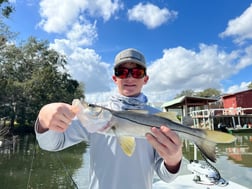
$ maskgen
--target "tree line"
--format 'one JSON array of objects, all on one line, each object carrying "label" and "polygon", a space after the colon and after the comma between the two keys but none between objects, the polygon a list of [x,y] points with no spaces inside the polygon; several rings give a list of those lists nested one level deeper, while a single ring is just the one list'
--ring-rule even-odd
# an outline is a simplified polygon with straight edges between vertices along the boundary
[{"label": "tree line", "polygon": [[72,78],[68,73],[65,67],[67,63],[66,57],[54,50],[49,48],[49,43],[45,40],[40,41],[32,36],[18,45],[12,42],[18,34],[10,31],[9,27],[4,23],[4,19],[8,19],[15,9],[11,4],[9,0],[0,0],[0,10],[2,11],[0,15],[0,118],[9,121],[10,128],[13,129],[17,126],[23,130],[32,129],[35,122],[39,111],[42,106],[48,103],[55,102],[62,102],[71,103],[72,99],[77,98],[84,98],[84,84],[80,83]]},{"label": "tree line", "polygon": [[[174,97],[177,98],[178,98],[182,96],[194,96],[210,98],[217,98],[221,96],[222,95],[223,95],[221,91],[217,89],[213,88],[207,88],[202,91],[196,92],[194,90],[190,89],[185,90],[181,91],[182,92],[178,94]],[[250,82],[247,87],[248,89],[252,89],[252,82]]]},{"label": "tree line", "polygon": [[80,83],[72,78],[67,72],[65,65],[67,64],[66,57],[52,49],[49,49],[49,43],[46,41],[39,41],[35,38],[31,37],[25,42],[18,46],[7,42],[8,40],[2,36],[1,37],[5,39],[0,42],[0,118],[8,118],[10,121],[11,128],[14,128],[15,124],[21,126],[33,126],[40,108],[45,104],[52,102],[64,102],[71,103],[72,99],[77,98],[84,98],[84,84]]}]

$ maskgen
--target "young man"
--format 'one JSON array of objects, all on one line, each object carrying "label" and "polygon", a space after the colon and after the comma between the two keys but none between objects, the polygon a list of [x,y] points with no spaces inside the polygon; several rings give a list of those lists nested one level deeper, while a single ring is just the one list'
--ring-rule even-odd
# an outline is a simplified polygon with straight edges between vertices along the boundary
[{"label": "young man", "polygon": [[[97,133],[90,133],[85,129],[85,125],[81,125],[78,119],[74,119],[75,115],[71,110],[72,106],[64,103],[54,103],[43,106],[39,113],[35,128],[37,139],[41,148],[51,151],[58,151],[78,143],[84,140],[89,142],[90,148],[90,180],[89,189],[152,189],[154,170],[162,180],[169,182],[173,180],[179,173],[182,156],[182,144],[177,134],[166,127],[162,126],[158,129],[154,127],[149,131],[153,134],[147,134],[145,139],[136,139],[136,148],[131,158],[124,154],[115,136],[109,136]],[[118,86],[118,94],[113,95],[110,100],[103,106],[116,110],[122,110],[141,109],[146,110],[150,113],[156,113],[159,111],[147,105],[147,97],[141,91],[143,86],[148,82],[149,78],[146,72],[146,64],[144,55],[135,49],[126,49],[117,54],[115,58],[113,81]]]}]

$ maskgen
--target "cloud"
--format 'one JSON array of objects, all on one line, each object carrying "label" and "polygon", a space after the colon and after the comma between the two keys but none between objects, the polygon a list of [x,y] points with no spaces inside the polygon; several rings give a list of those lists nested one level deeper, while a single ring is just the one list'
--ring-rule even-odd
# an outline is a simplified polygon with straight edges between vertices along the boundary
[{"label": "cloud", "polygon": [[[233,51],[229,53],[223,51],[216,45],[199,44],[199,52],[179,47],[163,50],[163,56],[151,63],[148,69],[148,74],[150,77],[149,83],[144,87],[144,91],[149,94],[154,95],[156,99],[168,99],[184,90],[191,89],[196,91],[203,90],[207,88],[211,88],[222,89],[221,81],[225,80],[251,64],[251,57],[249,51],[243,52],[237,51]],[[247,62],[246,64],[242,62]]]},{"label": "cloud", "polygon": [[[112,78],[111,80],[112,73],[112,69],[110,64],[102,61],[100,56],[92,49],[84,48],[80,48],[80,47],[72,49],[63,48],[61,48],[65,46],[61,45],[52,44],[51,46],[58,51],[65,52],[71,52],[67,55],[68,59],[68,63],[66,67],[69,71],[72,77],[80,82],[84,83],[85,87],[85,93],[95,93],[106,92],[111,91],[112,87]],[[59,41],[59,43],[61,42],[63,41]]]},{"label": "cloud", "polygon": [[63,0],[42,0],[40,3],[40,14],[42,19],[39,24],[40,28],[41,27],[47,32],[61,33],[67,31],[70,26],[74,23],[79,14],[80,10],[85,8],[86,6],[86,1],[82,1],[82,3],[77,1],[76,2],[78,3],[72,3],[75,1],[72,1],[70,5],[69,1]]},{"label": "cloud", "polygon": [[[200,44],[198,51],[187,49],[183,47],[179,47],[168,49],[164,49],[162,57],[149,63],[147,72],[150,77],[150,79],[146,86],[144,86],[143,90],[148,96],[150,102],[161,102],[169,100],[173,98],[183,90],[191,89],[195,91],[203,90],[207,88],[214,88],[222,90],[221,83],[241,70],[252,64],[252,46],[247,48],[243,51],[233,51],[229,53],[223,51],[216,45],[212,45]],[[90,102],[101,102],[107,100],[116,87],[111,78],[112,74],[112,65],[102,61],[102,58],[92,49],[76,47],[72,49],[68,40],[57,40],[51,46],[59,52],[68,54],[68,69],[73,78],[85,84],[85,94]],[[243,87],[234,86],[227,91],[237,89]]]},{"label": "cloud", "polygon": [[252,45],[250,46],[248,46],[245,48],[244,49],[241,53],[242,54],[240,58],[239,62],[236,66],[236,69],[239,70],[243,69],[251,65],[252,65]]},{"label": "cloud", "polygon": [[217,88],[220,87],[219,82],[229,76],[235,72],[232,65],[232,60],[237,58],[238,54],[234,52],[230,54],[224,52],[219,50],[217,45],[213,45],[209,46],[204,44],[200,44],[198,52],[180,47],[169,49],[165,49],[163,52],[163,57],[157,60],[151,64],[148,71],[150,76],[152,80],[149,84],[149,88],[152,90],[161,91],[165,89],[169,89],[171,90],[180,88],[187,89],[202,89],[202,87],[213,87]]},{"label": "cloud", "polygon": [[10,3],[16,3],[16,0],[9,0]]},{"label": "cloud", "polygon": [[78,22],[77,22],[75,23],[74,23],[70,31],[69,30],[66,34],[67,40],[68,38],[70,42],[76,46],[87,46],[92,45],[94,40],[97,39],[98,36],[96,26],[96,22],[93,24],[86,22],[86,23],[82,25]]},{"label": "cloud", "polygon": [[[110,0],[95,0],[97,1],[89,0],[77,0],[73,1],[63,0],[42,0],[40,3],[40,15],[42,19],[38,25],[43,28],[46,32],[63,33],[74,27],[73,25],[76,24],[76,20],[79,20],[79,16],[81,15],[82,21],[90,19],[90,17],[97,18],[101,17],[105,21],[109,20],[113,14],[117,11],[123,8],[123,4],[118,0],[116,0],[113,2]],[[81,26],[81,20],[79,24]]]},{"label": "cloud", "polygon": [[241,44],[245,43],[246,40],[251,40],[252,38],[252,21],[251,23],[252,17],[252,3],[242,14],[242,15],[236,18],[229,21],[228,24],[227,29],[226,27],[225,31],[220,34],[220,37],[224,38],[225,37],[233,36],[234,38],[234,42],[237,44]]},{"label": "cloud", "polygon": [[226,93],[233,93],[245,90],[248,90],[248,86],[252,81],[248,81],[250,82],[243,82],[239,84],[241,85],[234,85],[228,88]]},{"label": "cloud", "polygon": [[149,3],[145,4],[139,3],[131,9],[128,10],[128,19],[131,21],[136,21],[141,22],[145,25],[150,29],[152,29],[156,28],[160,26],[169,20],[176,18],[176,17],[178,13],[174,11],[170,11],[166,8],[161,9],[158,7],[154,5]]},{"label": "cloud", "polygon": [[[67,56],[68,60],[67,68],[74,79],[84,83],[85,87],[85,94],[90,102],[99,102],[107,100],[116,89],[115,85],[111,78],[113,69],[111,64],[103,61],[103,58],[93,49],[89,48],[98,37],[96,24],[99,21],[92,18],[102,18],[105,22],[117,11],[123,7],[123,4],[118,1],[112,2],[108,0],[103,0],[97,1],[89,0],[85,1],[79,0],[69,3],[65,1],[51,0],[42,0],[40,4],[42,20],[39,25],[46,31],[64,34],[65,38],[55,39],[51,45],[52,48]],[[196,91],[208,88],[213,88],[222,89],[221,83],[240,71],[244,69],[252,64],[252,46],[230,52],[225,52],[216,45],[208,45],[201,43],[197,51],[179,46],[174,48],[164,49],[162,57],[148,63],[148,74],[150,77],[148,84],[144,87],[144,91],[149,97],[150,102],[163,102],[171,99],[182,90],[191,89]],[[129,20],[135,20],[143,23],[149,28],[153,29],[167,22],[168,20],[176,18],[177,12],[169,10],[165,8],[161,9],[158,7],[149,3],[145,4],[140,3],[128,11]],[[239,30],[235,33],[230,32],[235,25],[231,20],[229,26],[221,35],[222,37],[232,35],[237,36],[236,40],[241,42],[248,39],[249,29],[242,25],[243,30]],[[251,8],[250,6],[238,19],[240,24],[246,20],[243,15],[248,15]],[[242,89],[244,85],[230,87],[228,90]]]},{"label": "cloud", "polygon": [[85,85],[85,93],[97,93],[111,91],[112,82],[111,75],[112,68],[110,68],[110,64],[102,61],[100,56],[92,49],[86,48],[87,46],[91,46],[98,37],[95,19],[92,24],[92,19],[101,18],[106,21],[121,8],[123,8],[123,4],[118,0],[113,1],[109,0],[99,0],[95,1],[91,0],[77,0],[73,1],[61,0],[42,0],[40,3],[40,8],[41,22],[38,24],[47,32],[51,32],[65,35],[65,37],[60,39],[54,39],[53,43],[50,44],[50,47],[65,55],[68,59],[68,63],[67,68],[72,77]]},{"label": "cloud", "polygon": [[[110,0],[88,0],[88,12],[89,12],[91,16],[96,17],[98,16],[103,18],[106,21],[110,19],[112,15],[113,15],[118,11],[121,9],[123,9],[123,3],[119,0],[114,0],[113,2]],[[79,0],[82,1],[84,0]]]}]

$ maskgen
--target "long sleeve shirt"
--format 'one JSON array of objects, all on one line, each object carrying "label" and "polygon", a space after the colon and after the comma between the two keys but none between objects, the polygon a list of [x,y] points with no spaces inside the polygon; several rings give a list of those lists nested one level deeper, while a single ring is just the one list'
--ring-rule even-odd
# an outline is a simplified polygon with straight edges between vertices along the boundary
[{"label": "long sleeve shirt", "polygon": [[[132,157],[127,157],[122,150],[116,136],[107,135],[98,133],[89,133],[76,117],[64,133],[62,133],[49,130],[43,133],[38,133],[36,128],[38,125],[36,122],[35,128],[36,136],[39,144],[42,149],[50,151],[58,151],[66,148],[83,141],[88,141],[90,150],[90,151],[89,189],[151,189],[153,180],[154,170],[161,179],[166,182],[170,182],[175,179],[179,172],[179,171],[175,174],[169,172],[166,168],[163,160],[146,139],[140,138],[136,138],[136,147]],[[142,109],[146,110],[150,113],[157,113],[158,110],[146,105]],[[107,103],[107,107],[115,109],[111,103]]]}]

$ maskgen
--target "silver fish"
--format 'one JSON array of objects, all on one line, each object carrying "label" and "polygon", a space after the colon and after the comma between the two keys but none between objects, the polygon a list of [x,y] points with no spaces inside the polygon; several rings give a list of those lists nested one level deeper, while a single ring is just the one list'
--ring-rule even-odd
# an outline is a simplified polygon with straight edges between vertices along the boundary
[{"label": "silver fish", "polygon": [[[171,117],[171,115],[166,112],[161,112],[157,114],[149,114],[148,112],[140,110],[133,111],[129,110],[125,111],[118,111],[112,110],[108,108],[93,104],[89,104],[85,102],[80,102],[77,98],[73,102],[73,106],[78,106],[80,110],[77,116],[85,127],[90,121],[94,125],[104,119],[107,124],[104,128],[104,123],[101,128],[97,128],[96,131],[104,134],[115,135],[118,139],[122,149],[126,155],[130,156],[133,154],[135,147],[135,138],[145,138],[146,133],[151,133],[151,128],[154,127],[166,126],[177,133],[181,137],[190,141],[196,144],[200,151],[209,159],[213,162],[217,161],[215,152],[217,143],[232,143],[236,138],[232,135],[224,132],[201,129],[193,128],[180,124],[178,121]],[[86,122],[81,120],[85,117]]]}]

